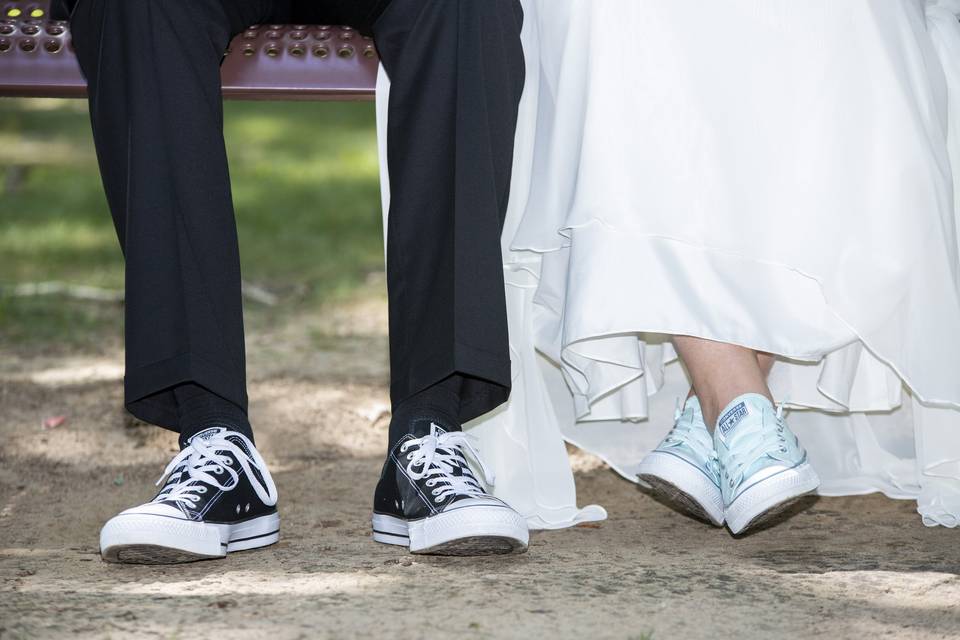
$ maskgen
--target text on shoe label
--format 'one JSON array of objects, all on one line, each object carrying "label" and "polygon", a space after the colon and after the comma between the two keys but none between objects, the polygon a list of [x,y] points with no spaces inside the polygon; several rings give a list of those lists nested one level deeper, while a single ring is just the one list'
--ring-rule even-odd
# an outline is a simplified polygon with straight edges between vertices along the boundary
[{"label": "text on shoe label", "polygon": [[742,421],[749,413],[745,402],[740,402],[724,414],[719,420],[718,427],[724,436]]}]

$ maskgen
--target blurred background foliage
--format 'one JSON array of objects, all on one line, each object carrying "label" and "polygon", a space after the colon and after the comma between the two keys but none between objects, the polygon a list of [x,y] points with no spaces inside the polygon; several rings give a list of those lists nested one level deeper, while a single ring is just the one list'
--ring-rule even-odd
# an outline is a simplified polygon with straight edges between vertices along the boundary
[{"label": "blurred background foliage", "polygon": [[[246,300],[246,322],[251,329],[273,322],[283,314],[321,312],[325,306],[360,296],[384,296],[382,232],[374,111],[371,103],[273,103],[229,102],[225,104],[225,128],[232,175],[245,282],[275,303],[269,304]],[[0,99],[0,346],[95,351],[101,342],[119,340],[123,305],[78,299],[63,295],[13,295],[16,287],[31,283],[55,282],[120,291],[123,284],[123,262],[102,190],[84,101]]]}]

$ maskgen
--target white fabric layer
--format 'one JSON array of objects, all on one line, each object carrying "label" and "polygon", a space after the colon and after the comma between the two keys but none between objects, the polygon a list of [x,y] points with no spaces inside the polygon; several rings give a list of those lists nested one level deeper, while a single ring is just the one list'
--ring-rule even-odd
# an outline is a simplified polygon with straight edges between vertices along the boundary
[{"label": "white fabric layer", "polygon": [[562,438],[598,455],[631,480],[638,462],[669,430],[675,398],[686,394],[687,384],[664,335],[687,334],[741,344],[781,355],[770,380],[774,393],[797,409],[788,417],[824,480],[821,493],[832,495],[881,491],[892,497],[916,499],[925,524],[960,525],[960,269],[957,222],[960,173],[960,0],[764,0],[664,2],[657,0],[525,0],[528,82],[521,109],[511,203],[503,242],[515,386],[510,404],[475,425],[499,478],[495,492],[527,516],[532,526],[554,528],[604,516],[599,506],[580,511]]},{"label": "white fabric layer", "polygon": [[[511,336],[521,369],[536,369],[538,357],[560,365],[545,376],[562,434],[632,479],[637,464],[670,427],[674,399],[687,391],[685,381],[662,334],[684,333],[742,344],[786,356],[771,376],[777,397],[821,411],[792,411],[790,419],[824,479],[823,494],[883,493],[917,500],[926,524],[956,525],[960,507],[960,416],[952,409],[960,398],[960,376],[953,364],[960,348],[957,237],[952,173],[960,163],[956,142],[960,81],[956,4],[906,0],[786,2],[782,0],[668,3],[651,0],[531,1],[527,3],[528,88],[523,107],[505,259],[513,270],[518,262],[537,279],[537,289],[511,301],[511,314],[533,317],[533,330]],[[519,432],[530,418],[512,420],[508,409],[481,427]],[[511,402],[528,408],[537,404],[522,385]],[[551,503],[575,502],[558,490]]]}]

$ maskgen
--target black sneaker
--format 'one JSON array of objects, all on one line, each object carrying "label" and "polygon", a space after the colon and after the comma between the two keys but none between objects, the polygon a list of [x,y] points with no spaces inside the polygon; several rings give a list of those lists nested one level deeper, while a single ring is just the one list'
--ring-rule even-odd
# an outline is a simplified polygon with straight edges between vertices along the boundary
[{"label": "black sneaker", "polygon": [[490,555],[527,551],[529,534],[525,519],[504,502],[488,494],[471,471],[463,452],[470,452],[482,470],[487,484],[492,484],[492,478],[485,468],[469,436],[459,431],[448,432],[429,420],[421,420],[414,424],[416,435],[406,435],[390,451],[375,493],[372,523],[374,540],[382,543],[407,546],[412,553],[447,555]]},{"label": "black sneaker", "polygon": [[103,559],[110,562],[150,564],[174,563],[224,557],[228,552],[263,547],[279,540],[279,517],[276,509],[277,497],[276,487],[263,459],[247,436],[216,426],[196,434],[166,468],[158,484],[167,478],[163,488],[151,502],[124,511],[107,522],[101,531],[100,548]]}]

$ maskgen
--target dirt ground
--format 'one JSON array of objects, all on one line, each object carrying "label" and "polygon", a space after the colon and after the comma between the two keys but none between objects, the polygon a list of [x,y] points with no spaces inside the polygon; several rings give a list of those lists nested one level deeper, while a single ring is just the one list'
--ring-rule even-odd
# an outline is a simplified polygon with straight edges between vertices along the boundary
[{"label": "dirt ground", "polygon": [[[333,315],[322,329],[331,339],[308,343],[297,320],[249,337],[252,410],[260,446],[280,487],[282,542],[265,550],[230,555],[226,560],[162,567],[109,565],[100,561],[97,548],[99,526],[118,511],[150,497],[152,485],[175,449],[173,435],[132,421],[121,410],[122,352],[113,344],[97,357],[0,351],[0,638],[144,637],[317,638],[392,637],[415,638],[575,637],[580,638],[790,638],[820,634],[828,638],[960,638],[960,532],[923,528],[912,504],[876,496],[819,500],[789,520],[742,539],[676,515],[582,454],[575,453],[581,504],[600,503],[608,509],[611,519],[597,526],[534,534],[529,553],[520,556],[473,559],[414,557],[397,548],[374,544],[369,537],[369,509],[386,435],[386,349],[382,304],[374,303]],[[60,427],[43,430],[43,419],[62,414],[68,418]]]}]

